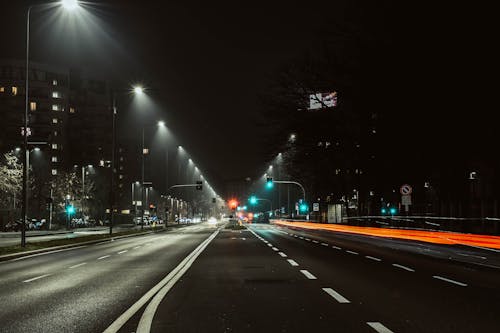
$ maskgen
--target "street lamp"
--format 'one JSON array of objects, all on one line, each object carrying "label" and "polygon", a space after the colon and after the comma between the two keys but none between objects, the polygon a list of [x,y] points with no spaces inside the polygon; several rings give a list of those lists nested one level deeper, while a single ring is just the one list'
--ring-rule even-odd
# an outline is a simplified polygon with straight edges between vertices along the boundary
[{"label": "street lamp", "polygon": [[[22,211],[21,213],[23,222],[21,229],[21,246],[26,247],[26,231],[25,224],[27,220],[28,195],[27,190],[29,162],[28,137],[29,135],[29,119],[28,115],[29,105],[29,62],[30,40],[30,18],[31,10],[35,7],[42,6],[40,5],[32,5],[28,7],[26,18],[26,61],[25,92],[25,107],[22,131],[23,137],[23,148],[24,152],[23,171],[23,183],[22,192],[23,196],[22,205]],[[79,7],[78,0],[64,0],[60,2],[62,7],[69,11],[71,11]]]},{"label": "street lamp", "polygon": [[135,94],[140,95],[144,93],[144,88],[141,86],[135,86],[133,89],[133,91]]},{"label": "street lamp", "polygon": [[[145,204],[144,206],[145,189],[144,184],[145,186],[145,155],[149,154],[149,149],[145,149],[145,129],[146,125],[144,123],[142,126],[142,141],[141,170],[141,182],[142,186],[141,193],[141,208],[142,212],[141,217],[141,230],[143,230],[144,222],[143,224],[144,220]],[[161,127],[165,126],[165,122],[163,121],[158,121],[156,125],[160,127]]]}]

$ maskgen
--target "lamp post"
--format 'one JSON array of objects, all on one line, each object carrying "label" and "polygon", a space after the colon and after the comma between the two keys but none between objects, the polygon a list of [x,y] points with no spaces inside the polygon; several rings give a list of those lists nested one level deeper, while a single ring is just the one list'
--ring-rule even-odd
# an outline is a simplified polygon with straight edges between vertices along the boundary
[{"label": "lamp post", "polygon": [[[30,40],[30,18],[31,10],[35,7],[42,6],[40,5],[32,5],[28,7],[26,18],[26,59],[25,95],[25,107],[22,131],[23,137],[23,145],[24,155],[23,164],[22,209],[21,213],[23,222],[21,226],[21,246],[26,247],[26,231],[25,224],[27,220],[28,192],[27,190],[29,161],[28,139],[29,133],[29,119],[28,115],[29,105],[29,62]],[[78,0],[64,0],[59,3],[67,10],[73,10],[79,7]]]},{"label": "lamp post", "polygon": [[[149,149],[145,149],[145,129],[146,125],[144,123],[142,126],[142,140],[141,148],[142,146],[141,165],[141,182],[142,186],[141,191],[141,230],[143,230],[144,223],[145,203],[144,201],[145,197],[145,155],[149,153]],[[156,126],[162,127],[166,126],[164,121],[158,121]]]}]

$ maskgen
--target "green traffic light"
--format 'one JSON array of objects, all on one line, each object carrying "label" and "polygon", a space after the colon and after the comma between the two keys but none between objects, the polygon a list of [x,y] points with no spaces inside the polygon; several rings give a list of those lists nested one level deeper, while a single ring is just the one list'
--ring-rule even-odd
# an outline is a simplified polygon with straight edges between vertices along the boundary
[{"label": "green traffic light", "polygon": [[387,212],[388,211],[384,208],[382,208],[381,211],[382,214],[386,214]]},{"label": "green traffic light", "polygon": [[302,212],[307,212],[308,210],[308,205],[304,203],[302,203],[301,205],[300,203],[299,210]]},{"label": "green traffic light", "polygon": [[391,208],[390,211],[391,215],[393,215],[397,213],[397,212],[396,208]]},{"label": "green traffic light", "polygon": [[257,204],[257,200],[256,196],[251,196],[249,200],[250,204],[253,205]]},{"label": "green traffic light", "polygon": [[269,177],[267,177],[266,186],[267,189],[272,189],[274,185],[273,180],[273,178]]},{"label": "green traffic light", "polygon": [[75,213],[75,209],[73,205],[68,205],[66,209],[67,213],[71,215],[71,214]]}]

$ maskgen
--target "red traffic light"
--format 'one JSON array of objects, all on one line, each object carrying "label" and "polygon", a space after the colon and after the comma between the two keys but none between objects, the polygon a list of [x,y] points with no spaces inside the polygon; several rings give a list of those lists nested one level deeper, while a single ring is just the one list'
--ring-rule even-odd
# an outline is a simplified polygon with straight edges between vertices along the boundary
[{"label": "red traffic light", "polygon": [[229,205],[231,209],[236,209],[238,205],[238,201],[236,199],[232,199],[229,201]]}]

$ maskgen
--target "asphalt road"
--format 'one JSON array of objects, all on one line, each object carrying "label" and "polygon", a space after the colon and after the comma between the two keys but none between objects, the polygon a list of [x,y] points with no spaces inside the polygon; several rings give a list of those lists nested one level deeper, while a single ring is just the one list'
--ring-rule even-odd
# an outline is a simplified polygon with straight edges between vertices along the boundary
[{"label": "asphalt road", "polygon": [[[156,234],[129,238],[0,264],[0,332],[7,332],[321,332],[500,332],[500,270],[482,262],[496,263],[500,252],[428,245],[414,242],[383,240],[371,237],[289,229],[273,225],[249,225],[248,229],[236,230],[215,227],[205,223]],[[453,259],[461,257],[458,253],[466,254],[465,261]]]},{"label": "asphalt road", "polygon": [[69,250],[0,263],[0,332],[102,332],[132,304],[161,280],[186,256],[214,231],[214,227],[206,224],[201,224],[174,229],[165,232],[116,240]]},{"label": "asphalt road", "polygon": [[[251,225],[248,231],[222,231],[156,308],[152,322],[152,332],[401,332],[499,332],[500,328],[500,271],[493,268],[409,252],[409,243],[416,247],[426,246],[415,242],[401,242],[404,246],[399,250],[385,242],[378,246],[375,239],[363,236],[349,236],[291,230],[270,225]],[[490,256],[498,256],[493,251]]]}]

